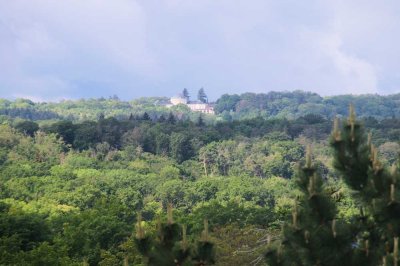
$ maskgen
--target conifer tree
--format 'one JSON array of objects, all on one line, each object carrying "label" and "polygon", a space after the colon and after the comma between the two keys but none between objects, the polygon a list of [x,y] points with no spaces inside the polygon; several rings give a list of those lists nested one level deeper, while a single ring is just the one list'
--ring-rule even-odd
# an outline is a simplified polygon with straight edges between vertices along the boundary
[{"label": "conifer tree", "polygon": [[348,224],[336,218],[335,206],[323,189],[324,185],[311,163],[310,153],[307,153],[305,166],[300,169],[296,179],[298,186],[302,193],[293,211],[292,221],[283,226],[281,240],[269,243],[266,258],[269,265],[393,265],[399,266],[398,238],[400,231],[400,193],[399,189],[400,175],[396,164],[389,169],[379,161],[377,150],[371,142],[371,135],[367,138],[363,128],[356,118],[354,108],[350,106],[349,118],[340,126],[339,120],[335,119],[331,142],[334,152],[334,167],[340,174],[346,185],[353,190],[354,198],[360,209],[359,214],[354,216]]},{"label": "conifer tree", "polygon": [[308,147],[305,164],[299,168],[296,177],[296,183],[301,192],[293,209],[292,217],[291,221],[283,225],[281,239],[273,243],[269,243],[266,259],[269,265],[351,265],[348,260],[351,252],[351,233],[347,224],[342,221],[336,219],[336,209],[334,203],[326,192],[324,186],[323,181],[312,162],[310,149]]},{"label": "conifer tree", "polygon": [[141,120],[148,121],[152,120],[151,119],[148,113],[146,112],[145,111],[141,119]]},{"label": "conifer tree", "polygon": [[356,201],[360,208],[360,215],[356,217],[358,233],[354,242],[354,252],[359,262],[362,256],[366,255],[368,259],[364,265],[398,265],[399,258],[398,253],[398,239],[400,232],[400,193],[399,189],[400,177],[397,166],[393,165],[390,169],[384,166],[379,159],[377,150],[372,143],[371,139],[371,135],[366,136],[363,128],[357,120],[353,106],[350,106],[350,112],[349,117],[340,129],[338,118],[335,120],[331,143],[335,153],[334,167],[338,170],[346,184],[355,191],[354,195]]},{"label": "conifer tree", "polygon": [[188,91],[185,87],[182,93],[182,95],[189,103],[190,96]]},{"label": "conifer tree", "polygon": [[173,221],[172,212],[172,207],[169,203],[167,210],[167,223],[163,223],[159,222],[158,227],[158,235],[156,239],[152,239],[150,236],[146,235],[142,226],[141,216],[139,215],[136,226],[136,244],[140,253],[146,258],[146,264],[150,266],[157,266],[162,265],[167,266],[190,265],[194,265],[198,266],[203,265],[214,265],[214,248],[208,237],[208,222],[205,220],[205,226],[200,240],[194,245],[190,244],[187,238],[186,231],[186,226],[181,226]]},{"label": "conifer tree", "polygon": [[197,97],[199,101],[203,103],[207,103],[208,102],[208,98],[203,88],[200,88],[199,92],[198,90],[198,95]]}]

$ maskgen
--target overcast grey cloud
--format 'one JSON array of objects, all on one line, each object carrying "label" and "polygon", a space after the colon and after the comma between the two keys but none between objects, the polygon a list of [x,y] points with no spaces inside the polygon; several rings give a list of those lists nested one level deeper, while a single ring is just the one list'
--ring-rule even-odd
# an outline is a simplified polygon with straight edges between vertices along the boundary
[{"label": "overcast grey cloud", "polygon": [[126,99],[142,96],[173,95],[186,87],[194,94],[202,86],[213,99],[224,93],[265,92],[273,90],[300,90],[314,91],[323,95],[351,93],[376,93],[385,94],[399,92],[400,72],[400,16],[400,2],[388,0],[317,1],[219,0],[144,0],[140,1],[128,0],[0,0],[0,88],[1,98],[27,97],[36,100],[56,100],[64,98],[97,97],[116,94]]}]

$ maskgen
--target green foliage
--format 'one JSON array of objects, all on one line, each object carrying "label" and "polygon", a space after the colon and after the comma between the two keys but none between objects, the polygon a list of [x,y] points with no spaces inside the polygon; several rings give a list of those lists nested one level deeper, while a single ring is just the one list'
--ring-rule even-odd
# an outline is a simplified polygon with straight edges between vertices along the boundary
[{"label": "green foliage", "polygon": [[188,100],[189,102],[189,98],[190,98],[188,90],[185,88],[184,89],[182,92],[182,96]]},{"label": "green foliage", "polygon": [[45,132],[53,133],[58,135],[59,137],[63,139],[64,142],[71,145],[74,143],[76,126],[70,121],[66,121],[62,120],[64,121],[58,121],[48,126],[44,127]]},{"label": "green foliage", "polygon": [[97,126],[96,122],[91,121],[87,121],[80,124],[80,125],[75,131],[74,133],[75,137],[74,139],[73,146],[80,150],[86,149],[94,145],[94,143],[98,142],[99,138],[97,130]]},{"label": "green foliage", "polygon": [[335,122],[331,140],[331,144],[334,150],[334,166],[341,176],[345,184],[353,191],[352,195],[361,212],[345,213],[340,220],[334,199],[343,198],[343,192],[335,191],[330,198],[327,183],[323,183],[311,161],[311,155],[307,154],[305,164],[296,176],[297,186],[302,192],[298,201],[293,208],[292,221],[284,224],[280,241],[269,242],[266,258],[269,265],[382,265],[397,265],[399,257],[398,253],[399,227],[400,221],[398,201],[399,190],[396,185],[399,181],[400,175],[395,164],[389,169],[379,160],[377,150],[371,142],[371,134],[367,139],[362,126],[356,119],[354,108],[351,105],[349,117],[340,128],[338,118]]},{"label": "green foliage", "polygon": [[[323,97],[315,93],[301,91],[283,92],[277,92],[273,91],[265,94],[245,93],[238,95],[223,94],[216,102],[214,108],[219,117],[213,117],[213,122],[221,118],[225,121],[248,119],[259,117],[270,118],[285,118],[294,119],[311,114],[316,114],[330,119],[336,115],[343,116],[347,113],[347,106],[351,103],[355,104],[358,113],[363,117],[374,117],[380,119],[386,119],[394,117],[399,113],[398,99],[400,98],[399,94],[385,96],[375,95],[346,95]],[[12,118],[20,118],[30,120],[53,120],[66,119],[75,121],[96,120],[102,113],[105,118],[112,117],[127,119],[132,114],[131,118],[142,117],[145,113],[152,119],[162,116],[167,117],[169,111],[173,110],[176,116],[184,119],[189,118],[193,121],[198,117],[185,106],[176,106],[171,109],[166,107],[170,100],[165,97],[150,97],[137,99],[130,101],[123,101],[114,96],[108,99],[103,98],[95,99],[65,100],[58,103],[37,103],[24,99],[18,99],[14,101],[0,99],[0,115]],[[198,91],[197,99],[202,102],[209,102],[203,88]],[[185,88],[181,94],[189,100],[188,92]]]},{"label": "green foliage", "polygon": [[291,92],[270,92],[266,94],[245,93],[240,95],[232,95],[224,94],[217,100],[215,108],[216,112],[221,114],[232,110],[235,112],[230,116],[234,119],[247,119],[259,116],[281,118],[285,117],[293,119],[311,114],[316,114],[324,117],[331,118],[336,115],[343,116],[347,114],[347,106],[352,102],[357,108],[357,112],[363,117],[367,117],[372,116],[381,119],[394,117],[398,112],[399,106],[398,104],[399,94],[386,96],[374,95],[361,95],[357,96],[351,95],[344,95],[328,97],[322,97],[315,93],[299,91]]},{"label": "green foliage", "polygon": [[[152,244],[160,244],[153,220],[163,216],[162,211],[168,203],[174,202],[177,224],[187,224],[190,259],[197,258],[211,246],[194,241],[203,229],[202,221],[209,219],[210,239],[217,244],[217,265],[231,265],[250,262],[260,263],[260,255],[273,247],[275,242],[265,245],[267,233],[279,239],[281,226],[292,214],[294,206],[298,207],[298,223],[303,226],[302,232],[292,227],[292,222],[285,224],[287,249],[290,254],[299,251],[306,262],[310,257],[300,235],[308,230],[315,244],[331,238],[333,219],[339,236],[351,227],[351,261],[364,261],[367,242],[370,254],[375,248],[377,256],[369,256],[371,265],[382,260],[382,243],[377,239],[385,238],[388,264],[392,263],[394,242],[398,221],[390,210],[397,208],[397,170],[392,172],[385,166],[394,163],[398,154],[398,135],[400,123],[396,118],[376,119],[372,117],[364,118],[382,154],[378,164],[370,159],[375,156],[362,134],[362,127],[354,126],[360,145],[354,150],[348,149],[351,127],[345,122],[341,135],[344,144],[335,144],[337,158],[344,148],[344,159],[335,163],[336,171],[330,161],[332,154],[326,139],[331,129],[329,110],[323,107],[326,100],[314,94],[295,93],[270,93],[267,97],[251,94],[221,97],[222,112],[229,115],[229,122],[206,115],[201,116],[204,123],[197,121],[199,114],[191,114],[185,105],[166,110],[155,102],[164,100],[144,98],[128,103],[115,98],[94,100],[66,101],[58,104],[23,101],[0,101],[0,112],[5,107],[11,115],[1,120],[0,134],[0,265],[123,265],[142,265],[146,262],[135,243],[132,226],[140,209]],[[304,186],[295,182],[309,176],[303,172],[295,177],[296,163],[304,157],[304,146],[312,144],[315,151],[314,171],[320,173],[318,194],[322,202],[324,223],[317,217]],[[37,121],[40,130],[32,129],[33,135],[24,129],[35,124],[9,117],[23,115],[42,116],[47,109],[69,119]],[[329,248],[342,250],[340,246],[328,245],[319,251],[318,259]],[[318,221],[324,234],[311,233]],[[309,115],[313,107],[324,115]],[[358,172],[348,172],[358,164]],[[384,170],[375,172],[377,165]],[[357,156],[364,151],[369,155]],[[356,179],[346,178],[352,174]]]},{"label": "green foliage", "polygon": [[246,174],[263,178],[267,177],[278,176],[289,178],[292,176],[294,163],[300,159],[304,153],[303,148],[299,145],[290,141],[278,141],[271,139],[261,140],[255,139],[236,141],[231,140],[219,142],[213,142],[201,148],[199,152],[199,160],[202,162],[205,175],[219,175]]},{"label": "green foliage", "polygon": [[22,137],[16,130],[7,125],[0,125],[0,144],[1,148],[5,149],[9,149],[13,147],[18,144],[19,141]]},{"label": "green foliage", "polygon": [[[335,152],[335,167],[341,174],[345,183],[353,190],[358,192],[355,196],[356,201],[362,210],[359,216],[358,223],[357,242],[360,243],[358,247],[355,251],[357,258],[361,260],[365,255],[362,250],[362,245],[368,245],[365,249],[367,252],[369,265],[375,265],[383,259],[397,263],[398,257],[398,247],[396,244],[400,231],[400,218],[398,214],[399,206],[398,200],[399,188],[396,186],[399,181],[400,175],[395,164],[390,170],[382,164],[378,157],[378,151],[371,142],[371,135],[367,140],[364,131],[360,124],[356,119],[354,110],[351,106],[348,120],[344,123],[342,128],[339,128],[339,122],[335,120],[335,125],[331,143]],[[368,254],[371,249],[371,255]]]},{"label": "green foliage", "polygon": [[187,135],[185,135],[181,133],[172,133],[170,142],[171,152],[171,157],[175,158],[179,163],[184,162],[185,158],[190,158],[193,151],[191,145],[190,140]]},{"label": "green foliage", "polygon": [[236,111],[236,105],[240,100],[240,96],[235,94],[233,95],[224,94],[218,99],[214,108],[214,109],[217,113],[221,113],[225,111]]},{"label": "green foliage", "polygon": [[234,223],[226,226],[215,227],[213,231],[212,240],[215,244],[216,250],[216,265],[250,265],[257,264],[263,265],[263,254],[265,251],[265,245],[263,241],[267,234],[276,236],[277,232],[267,229],[263,229],[256,226],[250,225],[243,227],[241,227]]},{"label": "green foliage", "polygon": [[205,103],[209,102],[208,101],[208,98],[203,88],[200,88],[198,92],[197,98],[200,102]]},{"label": "green foliage", "polygon": [[35,132],[39,130],[39,126],[37,123],[28,120],[26,121],[19,122],[13,127],[21,133],[24,133],[32,137],[34,136]]},{"label": "green foliage", "polygon": [[208,224],[207,219],[204,223],[204,228],[201,239],[194,244],[189,243],[186,234],[186,226],[181,226],[173,221],[172,216],[172,209],[171,205],[168,205],[168,219],[166,223],[159,222],[158,227],[158,234],[154,239],[145,234],[140,215],[136,225],[136,243],[138,250],[146,259],[146,265],[172,265],[213,265],[215,256],[214,245],[209,241]]},{"label": "green foliage", "polygon": [[299,200],[295,204],[292,215],[292,222],[285,224],[282,230],[282,241],[270,245],[269,249],[266,256],[269,265],[352,265],[348,255],[351,251],[351,234],[348,226],[335,219],[336,211],[334,204],[326,192],[321,178],[312,164],[310,155],[308,153],[305,165],[299,170],[296,176],[296,183],[301,192]]}]

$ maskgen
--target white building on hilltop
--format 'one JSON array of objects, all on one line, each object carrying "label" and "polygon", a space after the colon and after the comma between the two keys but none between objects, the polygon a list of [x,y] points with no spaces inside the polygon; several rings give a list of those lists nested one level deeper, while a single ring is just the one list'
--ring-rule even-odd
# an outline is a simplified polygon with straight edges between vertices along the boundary
[{"label": "white building on hilltop", "polygon": [[180,95],[179,96],[175,96],[171,98],[170,99],[170,104],[167,105],[167,107],[171,107],[179,104],[183,104],[189,107],[192,111],[201,112],[207,114],[215,114],[214,109],[212,105],[208,103],[204,103],[199,101],[190,101],[186,98]]},{"label": "white building on hilltop", "polygon": [[176,105],[181,104],[187,105],[189,101],[188,100],[188,99],[182,96],[175,96],[171,98],[170,97],[170,101],[172,105]]}]

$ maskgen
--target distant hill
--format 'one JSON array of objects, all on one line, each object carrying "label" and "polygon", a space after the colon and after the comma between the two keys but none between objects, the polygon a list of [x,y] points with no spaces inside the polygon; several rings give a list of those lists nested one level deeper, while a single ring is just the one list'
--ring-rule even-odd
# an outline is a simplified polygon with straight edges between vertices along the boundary
[{"label": "distant hill", "polygon": [[322,97],[315,93],[300,91],[294,91],[292,92],[274,92],[255,94],[257,93],[245,93],[240,95],[234,94],[235,95],[224,94],[217,100],[214,109],[216,113],[227,119],[239,119],[259,117],[268,117],[293,119],[308,114],[318,114],[328,118],[347,115],[349,104],[354,104],[358,116],[366,117],[370,116],[379,119],[397,117],[400,115],[400,94],[397,94],[385,96],[368,94],[364,95],[342,95],[326,97]]},{"label": "distant hill", "polygon": [[167,97],[149,97],[147,98],[141,98],[130,101],[122,101],[117,98],[111,98],[107,99],[103,98],[93,99],[66,100],[59,102],[47,102],[35,103],[26,99],[19,99],[12,101],[0,99],[0,115],[16,118],[35,120],[64,119],[83,121],[81,120],[95,120],[101,115],[108,117],[113,116],[119,118],[129,117],[131,115],[141,115],[145,112],[152,116],[158,114],[167,113],[170,111],[165,107],[165,103],[169,101]]},{"label": "distant hill", "polygon": [[[258,117],[269,118],[281,118],[294,119],[309,114],[318,114],[330,119],[336,115],[342,116],[347,114],[349,104],[354,103],[357,115],[363,117],[373,117],[380,119],[398,117],[400,113],[400,94],[383,96],[379,95],[343,95],[323,97],[315,93],[299,91],[291,92],[245,93],[240,95],[234,94],[224,94],[215,102],[214,109],[217,116],[209,119],[228,120],[238,120]],[[4,118],[18,118],[30,120],[51,120],[66,119],[78,121],[97,119],[101,115],[107,117],[126,118],[131,115],[141,115],[145,112],[154,118],[167,114],[171,111],[180,118],[196,119],[199,115],[183,105],[178,105],[168,109],[166,105],[170,99],[166,97],[151,97],[141,98],[130,101],[123,101],[113,97],[108,99],[101,98],[93,99],[67,100],[55,103],[51,102],[35,103],[26,99],[17,99],[13,101],[0,99],[0,115]]]}]

